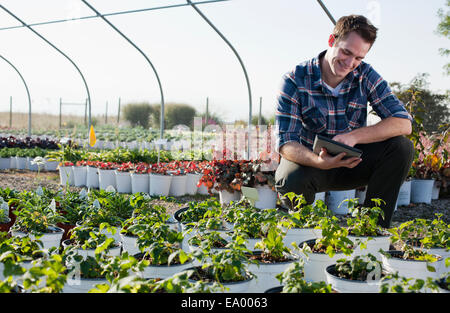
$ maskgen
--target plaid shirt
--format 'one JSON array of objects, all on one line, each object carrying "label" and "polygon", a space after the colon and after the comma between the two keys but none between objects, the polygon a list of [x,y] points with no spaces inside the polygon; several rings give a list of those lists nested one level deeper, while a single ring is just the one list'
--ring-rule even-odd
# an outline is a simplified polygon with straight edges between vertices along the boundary
[{"label": "plaid shirt", "polygon": [[367,114],[367,103],[369,103],[380,118],[395,117],[406,118],[412,121],[412,117],[407,111],[402,103],[392,92],[387,82],[368,64],[363,62],[345,77],[338,97],[333,96],[330,90],[322,83],[319,59],[327,51],[323,51],[316,57],[300,64],[292,71],[284,75],[283,79],[276,112],[277,136],[277,150],[287,142],[296,141],[311,149],[315,138],[315,134],[319,133],[331,139],[334,135],[350,132],[354,129],[366,126]]}]

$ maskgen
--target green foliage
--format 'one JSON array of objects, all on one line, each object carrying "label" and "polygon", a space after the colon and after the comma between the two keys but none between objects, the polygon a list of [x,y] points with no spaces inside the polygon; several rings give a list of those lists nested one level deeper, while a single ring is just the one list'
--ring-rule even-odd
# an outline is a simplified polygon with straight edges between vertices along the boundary
[{"label": "green foliage", "polygon": [[302,248],[303,253],[307,254],[312,252],[314,250],[320,253],[325,253],[332,257],[337,253],[342,253],[349,256],[353,253],[354,244],[348,237],[348,230],[345,228],[339,225],[339,221],[337,217],[333,216],[330,218],[322,218],[319,223],[320,227],[322,231],[322,237],[316,239],[312,250],[309,245],[305,242]]},{"label": "green foliage", "polygon": [[284,245],[283,239],[286,234],[282,229],[282,228],[277,225],[271,224],[267,234],[267,236],[263,237],[260,241],[255,244],[255,249],[262,249],[262,254],[264,258],[269,258],[273,260],[283,261],[291,257],[291,250]]},{"label": "green foliage", "polygon": [[427,280],[410,278],[399,276],[398,273],[390,273],[382,278],[382,284],[379,291],[381,293],[422,293],[432,291],[436,292],[439,288],[432,278],[427,278]]},{"label": "green foliage", "polygon": [[[437,28],[437,33],[447,38],[448,39],[450,39],[450,10],[448,10],[450,7],[450,0],[447,0],[446,7],[447,5],[447,10],[445,13],[443,8],[438,10],[438,15],[440,19],[440,21]],[[449,56],[450,54],[450,49],[445,48],[441,48],[440,51],[441,55],[445,56]],[[446,74],[450,76],[450,63],[447,63],[444,68],[446,70]]]},{"label": "green foliage", "polygon": [[381,279],[382,270],[382,266],[380,261],[378,261],[376,257],[371,254],[364,256],[357,256],[350,260],[346,259],[338,259],[335,266],[336,276],[346,279],[361,281],[366,281],[377,280]]},{"label": "green foliage", "polygon": [[422,73],[414,77],[408,85],[403,85],[399,83],[392,83],[393,91],[396,96],[404,103],[408,111],[414,118],[413,125],[413,133],[408,136],[416,145],[420,133],[423,132],[430,133],[440,131],[439,125],[450,123],[450,119],[449,94],[440,94],[432,92],[428,87],[429,83],[427,81],[429,74]]},{"label": "green foliage", "polygon": [[277,281],[278,279],[283,286],[282,292],[285,293],[331,293],[332,291],[331,285],[324,282],[308,282],[304,280],[304,269],[303,267],[304,263],[303,258],[291,264],[291,265],[283,272],[276,275]]},{"label": "green foliage", "polygon": [[384,219],[384,214],[383,210],[379,206],[383,200],[379,199],[372,199],[376,206],[370,208],[370,207],[357,206],[357,199],[347,199],[348,203],[349,211],[352,217],[347,219],[347,223],[350,234],[357,236],[377,236],[383,234],[383,230],[378,224],[378,220],[380,216]]},{"label": "green foliage", "polygon": [[148,128],[149,124],[150,116],[153,112],[152,107],[147,103],[129,103],[123,107],[123,115],[126,120],[130,122],[132,126],[136,126],[140,125],[144,128]]},{"label": "green foliage", "polygon": [[285,218],[286,223],[285,225],[290,228],[313,228],[319,225],[321,218],[332,217],[332,212],[328,209],[323,201],[318,201],[314,204],[310,205],[306,205],[306,201],[303,195],[297,195],[293,192],[289,192],[282,196],[289,199],[292,204],[293,209],[289,213]]}]

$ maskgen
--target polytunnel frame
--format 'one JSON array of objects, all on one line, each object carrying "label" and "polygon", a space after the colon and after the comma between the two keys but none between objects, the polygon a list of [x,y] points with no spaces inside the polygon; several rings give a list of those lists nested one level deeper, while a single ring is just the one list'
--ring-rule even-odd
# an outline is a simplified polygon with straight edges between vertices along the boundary
[{"label": "polytunnel frame", "polygon": [[1,58],[11,66],[17,73],[20,77],[25,87],[28,99],[29,106],[28,119],[28,136],[31,136],[31,130],[32,124],[31,126],[32,121],[31,112],[31,99],[29,89],[25,80],[19,70],[7,59],[4,56],[0,55],[0,59]]},{"label": "polytunnel frame", "polygon": [[[89,90],[83,75],[76,64],[65,54],[40,34],[34,30],[31,26],[43,25],[47,24],[58,23],[77,20],[101,17],[104,20],[144,56],[154,71],[159,85],[161,96],[161,107],[160,130],[160,138],[163,139],[164,129],[164,103],[162,87],[156,70],[151,62],[144,52],[140,49],[127,37],[121,32],[109,21],[104,17],[106,16],[124,14],[160,9],[179,7],[190,5],[188,4],[180,4],[165,6],[134,10],[110,13],[108,14],[101,14],[85,1],[81,0],[96,13],[96,15],[77,18],[43,22],[30,24],[27,24],[13,14],[2,5],[0,7],[16,19],[21,22],[22,25],[9,27],[0,28],[2,30],[12,29],[22,27],[26,27],[31,30],[42,39],[62,54],[75,66],[82,78],[86,88],[88,97],[89,107],[89,130],[91,126],[91,103]],[[196,2],[196,4],[204,4],[208,3],[230,1],[228,0],[209,0],[207,1]]]},{"label": "polytunnel frame", "polygon": [[[239,55],[233,46],[226,38],[202,12],[196,6],[196,4],[200,4],[214,2],[229,1],[227,0],[216,0],[194,3],[190,0],[186,0],[187,4],[191,6],[216,32],[227,44],[232,50],[238,59],[243,70],[247,85],[249,100],[249,116],[248,125],[247,148],[247,157],[250,158],[250,145],[252,118],[252,100],[251,89],[247,72],[243,63]],[[150,65],[156,76],[159,85],[161,96],[161,106],[160,129],[160,138],[163,139],[164,127],[164,98],[160,80],[155,68],[149,59],[142,50],[135,45],[132,41],[115,27],[110,21],[105,18],[106,14],[102,15],[85,0],[80,0],[84,3],[92,10],[96,13],[96,16],[91,16],[66,20],[52,21],[38,24],[58,23],[59,22],[70,21],[95,17],[100,17],[142,54]],[[88,97],[89,111],[89,130],[91,126],[91,101],[88,87],[83,75],[76,64],[65,54],[40,34],[34,30],[31,26],[25,23],[9,11],[2,5],[0,5],[1,8],[16,19],[22,23],[22,25],[28,28],[54,48],[69,60],[74,65],[81,76],[85,85]],[[321,0],[317,0],[317,1],[335,26],[336,21]],[[162,8],[175,7],[184,5],[180,4],[171,6],[161,7]],[[117,12],[119,13],[108,14],[108,15],[123,14],[127,12]],[[128,11],[133,12],[143,11],[143,10]],[[30,110],[29,114],[31,114],[31,101],[30,104]],[[29,125],[29,134],[32,128]],[[149,10],[158,8],[150,8]]]},{"label": "polytunnel frame", "polygon": [[[82,79],[86,89],[88,102],[89,112],[88,116],[89,122],[89,130],[91,126],[91,101],[89,89],[85,79],[84,76],[79,68],[73,60],[42,35],[22,20],[7,9],[2,5],[0,3],[0,8],[1,8],[10,15],[21,23],[35,34],[56,50],[72,63],[80,75]],[[30,113],[31,115],[31,110]]]}]

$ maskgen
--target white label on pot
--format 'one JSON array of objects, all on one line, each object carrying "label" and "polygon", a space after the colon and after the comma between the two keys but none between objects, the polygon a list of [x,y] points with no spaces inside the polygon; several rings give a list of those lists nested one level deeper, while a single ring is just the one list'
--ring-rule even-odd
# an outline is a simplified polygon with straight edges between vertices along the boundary
[{"label": "white label on pot", "polygon": [[44,194],[43,190],[40,185],[36,190],[36,194],[39,196],[43,196]]},{"label": "white label on pot", "polygon": [[241,187],[242,194],[253,203],[259,200],[259,197],[258,192],[256,188],[246,187],[242,186],[244,187]]},{"label": "white label on pot", "polygon": [[88,194],[88,193],[84,187],[80,192],[79,195],[79,199],[86,199]]},{"label": "white label on pot", "polygon": [[93,207],[97,208],[98,209],[102,208],[101,207],[100,203],[98,199],[95,199],[93,203]]}]

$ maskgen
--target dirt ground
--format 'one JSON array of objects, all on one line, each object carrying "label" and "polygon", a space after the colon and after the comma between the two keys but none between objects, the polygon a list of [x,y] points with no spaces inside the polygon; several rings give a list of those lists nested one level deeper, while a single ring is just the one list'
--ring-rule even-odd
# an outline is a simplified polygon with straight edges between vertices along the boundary
[{"label": "dirt ground", "polygon": [[[8,187],[19,191],[26,190],[34,190],[39,186],[52,189],[58,189],[63,187],[59,185],[59,176],[58,172],[47,172],[43,171],[39,173],[26,170],[9,169],[11,170],[0,170],[0,188],[4,188]],[[399,206],[394,213],[391,226],[395,226],[403,222],[416,218],[434,219],[436,213],[443,213],[442,219],[447,223],[450,223],[450,197],[433,200],[431,204],[411,204],[408,206]],[[179,197],[175,199],[161,200],[160,199],[154,200],[155,204],[165,205],[169,213],[173,213],[180,208],[184,206],[189,202],[195,200],[204,200],[209,196],[198,195],[192,196]],[[81,188],[73,187],[69,187],[76,190]]]}]

